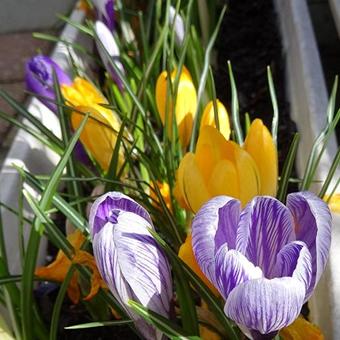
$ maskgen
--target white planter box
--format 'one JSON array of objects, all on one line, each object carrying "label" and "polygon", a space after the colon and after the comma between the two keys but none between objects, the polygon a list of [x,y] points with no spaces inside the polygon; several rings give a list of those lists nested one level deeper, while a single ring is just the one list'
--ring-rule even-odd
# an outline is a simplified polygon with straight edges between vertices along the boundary
[{"label": "white planter box", "polygon": [[[298,154],[297,168],[298,174],[302,177],[313,141],[317,138],[326,121],[326,112],[328,96],[312,25],[307,6],[306,0],[276,0],[276,6],[280,21],[286,61],[287,85],[291,110],[292,119],[296,122],[301,139]],[[339,269],[340,255],[340,214],[333,214],[333,221],[332,244],[327,268],[310,302],[311,316],[312,320],[321,327],[326,339],[340,339],[340,273]],[[324,180],[338,148],[335,137],[331,137],[317,171],[316,178]],[[313,190],[317,193],[320,189],[320,185],[314,185]],[[338,179],[340,175],[340,169],[333,178]],[[331,187],[336,183],[334,179]]]},{"label": "white planter box", "polygon": [[[20,177],[17,172],[13,167],[13,164],[24,167],[33,173],[40,174],[50,174],[58,161],[58,156],[23,130],[19,130],[14,139],[0,172],[0,200],[10,207],[17,209],[19,192],[21,186]],[[3,208],[1,210],[8,258],[10,259],[9,267],[11,274],[21,274],[20,256],[18,250],[18,217],[7,210]],[[28,104],[27,109],[49,128],[53,132],[60,137],[60,129],[58,117],[38,100],[33,97]],[[51,56],[66,72],[71,73],[68,58],[68,51],[64,45],[58,43],[52,52]],[[77,29],[67,24],[60,36],[65,40],[71,42],[77,41],[85,38],[79,34]],[[84,18],[84,12],[80,10],[74,10],[71,16],[71,21],[81,22]],[[42,264],[46,250],[46,240],[42,240],[40,249],[38,263]],[[29,207],[25,206],[24,211],[25,216],[32,217],[32,213]],[[30,227],[26,225],[24,231],[24,235],[27,240],[30,231]],[[82,63],[82,60],[74,54],[77,62]]]}]

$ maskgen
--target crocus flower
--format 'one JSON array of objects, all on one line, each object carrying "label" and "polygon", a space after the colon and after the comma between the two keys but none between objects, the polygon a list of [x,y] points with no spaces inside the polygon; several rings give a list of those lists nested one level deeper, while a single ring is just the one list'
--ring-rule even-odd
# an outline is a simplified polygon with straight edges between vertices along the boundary
[{"label": "crocus flower", "polygon": [[[72,82],[68,75],[61,69],[59,65],[50,58],[46,56],[41,55],[37,55],[29,60],[26,64],[25,71],[25,78],[26,86],[27,90],[41,96],[40,100],[49,108],[54,112],[58,111],[57,110],[56,105],[52,102],[55,98],[54,87],[53,74],[53,70],[54,70],[60,84],[70,85]],[[45,99],[42,97],[50,98],[52,100]]]},{"label": "crocus flower", "polygon": [[122,64],[119,59],[120,57],[120,53],[119,48],[114,37],[112,33],[105,24],[100,21],[96,21],[95,26],[95,31],[97,36],[96,43],[99,54],[104,65],[106,69],[115,81],[121,90],[123,86],[120,79],[109,60],[110,57],[123,75],[124,73],[124,69]]},{"label": "crocus flower", "polygon": [[[176,103],[174,111],[178,128],[179,139],[183,148],[186,148],[190,140],[192,130],[194,114],[195,114],[197,103],[197,97],[196,90],[189,72],[184,66],[180,75],[176,100]],[[171,98],[171,92],[169,89],[169,101],[167,104],[168,79],[168,75],[167,71],[163,71],[157,79],[156,88],[156,102],[158,111],[163,125],[167,124],[167,132],[169,137],[172,138],[172,128],[173,124],[172,111],[173,101]],[[177,72],[176,68],[170,75],[171,82],[173,87]]]},{"label": "crocus flower", "polygon": [[94,3],[97,19],[98,19],[104,22],[108,28],[112,31],[115,25],[114,0],[93,0],[93,5]]},{"label": "crocus flower", "polygon": [[218,195],[226,195],[239,198],[244,206],[251,198],[260,193],[260,179],[258,169],[254,160],[245,150],[235,143],[231,141],[227,141],[219,131],[211,126],[204,126],[201,130],[198,140],[195,153],[188,152],[181,161],[178,170],[175,191],[175,196],[179,202],[184,208],[188,208],[195,212],[207,201],[211,198]]},{"label": "crocus flower", "polygon": [[241,202],[229,196],[218,196],[208,201],[197,213],[192,224],[192,243],[194,254],[201,269],[210,281],[214,284],[226,301],[224,309],[227,316],[236,322],[245,333],[250,334],[253,339],[270,339],[281,329],[291,324],[298,316],[303,304],[311,295],[325,267],[329,252],[331,237],[331,216],[328,206],[315,195],[309,192],[299,192],[287,196],[287,207],[275,198],[264,196],[257,196],[241,211]]},{"label": "crocus flower", "polygon": [[[71,118],[72,128],[77,129],[85,116],[79,112],[90,113],[90,118],[86,124],[80,136],[81,142],[105,171],[108,170],[116,142],[118,132],[120,128],[120,121],[118,116],[113,111],[102,106],[101,104],[108,104],[107,100],[99,91],[96,87],[86,80],[81,78],[75,78],[74,82],[70,85],[61,85],[63,95],[68,104],[77,110],[72,113]],[[123,151],[121,151],[119,160],[121,165],[123,157]]]},{"label": "crocus flower", "polygon": [[[217,114],[218,119],[219,123],[219,130],[226,140],[229,140],[230,134],[230,126],[228,114],[226,109],[222,103],[218,100],[216,100]],[[210,101],[206,106],[202,115],[200,129],[207,125],[210,126],[216,127],[214,108],[213,101]]]},{"label": "crocus flower", "polygon": [[[187,153],[181,161],[177,173],[176,187],[174,192],[176,198],[183,208],[190,209],[195,212],[209,199],[218,195],[227,195],[240,199],[243,206],[251,199],[258,194],[275,195],[277,183],[277,154],[275,146],[269,133],[264,125],[256,123],[260,120],[255,120],[252,124],[247,139],[247,148],[243,148],[234,142],[226,140],[222,134],[215,128],[211,126],[203,126],[200,131],[195,153]],[[271,162],[264,161],[267,153]],[[255,145],[251,147],[251,154],[248,150],[251,142]],[[254,149],[256,145],[257,150]]]},{"label": "crocus flower", "polygon": [[292,324],[285,328],[280,331],[280,338],[284,340],[324,340],[324,337],[320,329],[315,325],[311,323],[306,320],[300,315]]},{"label": "crocus flower", "polygon": [[[35,272],[36,276],[52,281],[63,282],[72,264],[81,264],[90,268],[92,272],[91,285],[91,289],[88,295],[83,300],[89,300],[97,294],[99,288],[106,288],[105,284],[101,278],[99,273],[93,256],[89,253],[80,249],[85,240],[85,236],[77,229],[74,233],[70,234],[67,238],[70,243],[74,247],[75,253],[71,261],[61,250],[59,250],[57,256],[53,262],[47,266],[37,268]],[[78,272],[74,271],[73,275],[67,290],[68,295],[71,301],[75,304],[79,302],[81,294],[78,282]]]},{"label": "crocus flower", "polygon": [[172,297],[172,286],[171,275],[168,261],[149,231],[153,227],[151,219],[147,211],[139,204],[124,194],[117,192],[109,192],[96,200],[92,206],[89,221],[93,243],[94,254],[100,273],[114,296],[121,304],[128,314],[135,322],[136,326],[147,339],[159,339],[159,332],[134,313],[128,307],[129,300],[133,300],[165,317],[169,318],[170,301]]},{"label": "crocus flower", "polygon": [[169,9],[169,22],[172,28],[172,24],[173,25],[175,34],[175,39],[177,46],[181,46],[184,40],[185,34],[185,27],[183,19],[179,13],[176,13],[176,9],[172,6],[170,6]]}]

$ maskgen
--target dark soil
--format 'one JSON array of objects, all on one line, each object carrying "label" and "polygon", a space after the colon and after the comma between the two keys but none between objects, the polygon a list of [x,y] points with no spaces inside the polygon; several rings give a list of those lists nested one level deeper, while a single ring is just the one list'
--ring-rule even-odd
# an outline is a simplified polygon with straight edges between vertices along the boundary
[{"label": "dark soil", "polygon": [[296,124],[290,119],[289,104],[286,99],[285,82],[285,65],[277,16],[272,0],[230,0],[226,2],[228,6],[227,12],[223,21],[216,45],[218,53],[218,62],[214,72],[217,94],[220,100],[230,107],[231,93],[227,65],[227,60],[231,61],[238,92],[241,121],[247,112],[251,119],[261,118],[270,130],[273,112],[267,80],[267,66],[271,66],[279,108],[279,123],[278,140],[279,166],[281,170],[287,154],[290,143],[296,130]]}]

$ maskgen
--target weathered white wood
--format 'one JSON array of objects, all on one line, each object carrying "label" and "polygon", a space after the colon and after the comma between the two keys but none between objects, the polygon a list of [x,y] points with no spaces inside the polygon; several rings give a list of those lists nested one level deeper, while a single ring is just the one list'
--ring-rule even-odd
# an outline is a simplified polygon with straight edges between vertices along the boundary
[{"label": "weathered white wood", "polygon": [[[326,112],[328,99],[323,72],[306,1],[302,0],[276,0],[276,6],[280,22],[286,60],[287,87],[291,109],[291,116],[296,123],[301,136],[301,140],[298,152],[297,167],[299,176],[303,175],[310,151],[313,143],[326,123]],[[310,302],[312,320],[322,328],[326,339],[335,340],[340,339],[340,273],[339,269],[340,255],[339,247],[340,241],[340,214],[333,214],[334,219],[333,228],[333,239],[329,262],[326,270]],[[316,178],[325,179],[332,161],[337,151],[336,139],[332,135],[316,173]],[[331,188],[340,176],[340,170],[338,170],[332,183]],[[313,184],[313,190],[317,193],[320,189],[320,184]],[[336,0],[334,2],[340,3]]]},{"label": "weathered white wood", "polygon": [[340,0],[329,0],[329,2],[332,13],[334,20],[338,33],[339,37],[340,35]]}]

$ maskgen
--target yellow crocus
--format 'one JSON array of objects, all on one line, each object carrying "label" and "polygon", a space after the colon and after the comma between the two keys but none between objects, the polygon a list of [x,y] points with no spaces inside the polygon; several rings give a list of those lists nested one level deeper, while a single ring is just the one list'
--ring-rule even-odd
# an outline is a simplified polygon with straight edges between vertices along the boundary
[{"label": "yellow crocus", "polygon": [[201,130],[198,140],[195,153],[187,153],[181,161],[177,174],[176,188],[174,192],[177,200],[184,208],[188,208],[196,213],[202,205],[212,197],[220,195],[228,195],[240,199],[243,206],[256,195],[260,193],[260,177],[257,165],[248,152],[232,141],[227,141],[221,133],[215,128],[211,126],[204,126]]},{"label": "yellow crocus", "polygon": [[[340,213],[340,194],[338,193],[335,194],[334,193],[328,203],[330,210],[334,213]],[[329,195],[325,195],[323,198],[326,202],[328,201],[329,197]]]},{"label": "yellow crocus", "polygon": [[[166,206],[170,211],[172,210],[171,205],[171,201],[170,188],[168,183],[164,181],[165,182],[161,182],[157,181],[156,184],[158,188]],[[156,207],[161,209],[162,205],[156,193],[154,184],[152,182],[151,184],[150,197],[152,200],[152,205]]]},{"label": "yellow crocus", "polygon": [[255,119],[252,123],[249,130],[244,144],[244,148],[253,158],[259,170],[261,181],[261,186],[259,194],[262,195],[276,196],[277,189],[278,167],[278,162],[277,149],[270,133],[267,128],[260,119]]},{"label": "yellow crocus", "polygon": [[[216,100],[217,114],[218,119],[219,123],[219,130],[225,138],[227,140],[229,140],[230,134],[230,126],[228,114],[226,109],[222,103],[218,100]],[[205,126],[207,125],[211,126],[216,127],[215,119],[214,106],[213,101],[210,101],[206,106],[203,113],[201,120],[200,130]]]},{"label": "yellow crocus", "polygon": [[[71,260],[64,254],[62,250],[59,250],[55,260],[49,265],[44,267],[40,267],[35,270],[35,275],[41,278],[52,281],[63,282],[72,264],[81,264],[86,266],[91,269],[92,273],[91,284],[91,288],[89,293],[83,300],[89,300],[97,294],[99,288],[107,288],[99,273],[93,255],[85,251],[80,249],[85,240],[85,238],[79,230],[77,230],[67,237],[68,240],[74,248],[75,252]],[[74,270],[74,272],[67,290],[68,295],[71,301],[75,304],[79,302],[81,294],[78,282],[78,272]]]},{"label": "yellow crocus", "polygon": [[[197,101],[197,97],[196,90],[189,72],[184,66],[180,75],[175,107],[174,111],[178,128],[178,133],[181,144],[183,148],[186,148],[190,140],[192,130],[194,115],[196,111]],[[168,75],[168,71],[163,71],[158,77],[156,85],[156,104],[163,125],[167,124],[167,132],[169,137],[172,138],[172,131],[173,119],[172,121],[173,102],[171,98],[171,92],[169,89],[169,101],[167,104]],[[177,69],[175,69],[170,76],[172,87],[174,84],[175,78],[177,73]]]},{"label": "yellow crocus", "polygon": [[[101,104],[108,104],[106,98],[98,91],[96,87],[86,80],[78,77],[74,81],[72,85],[61,85],[62,93],[65,99],[70,106],[74,107],[77,111],[72,112],[71,119],[71,124],[74,129],[78,128],[84,117],[83,113],[90,113],[90,117],[81,134],[80,139],[82,143],[93,157],[105,171],[108,170],[116,142],[117,136],[121,123],[118,116],[113,111],[102,106]],[[121,149],[119,160],[122,164],[123,153]]]},{"label": "yellow crocus", "polygon": [[300,315],[290,326],[286,327],[280,331],[280,337],[284,340],[324,340],[324,337],[319,328],[315,325],[311,323],[306,320]]}]

